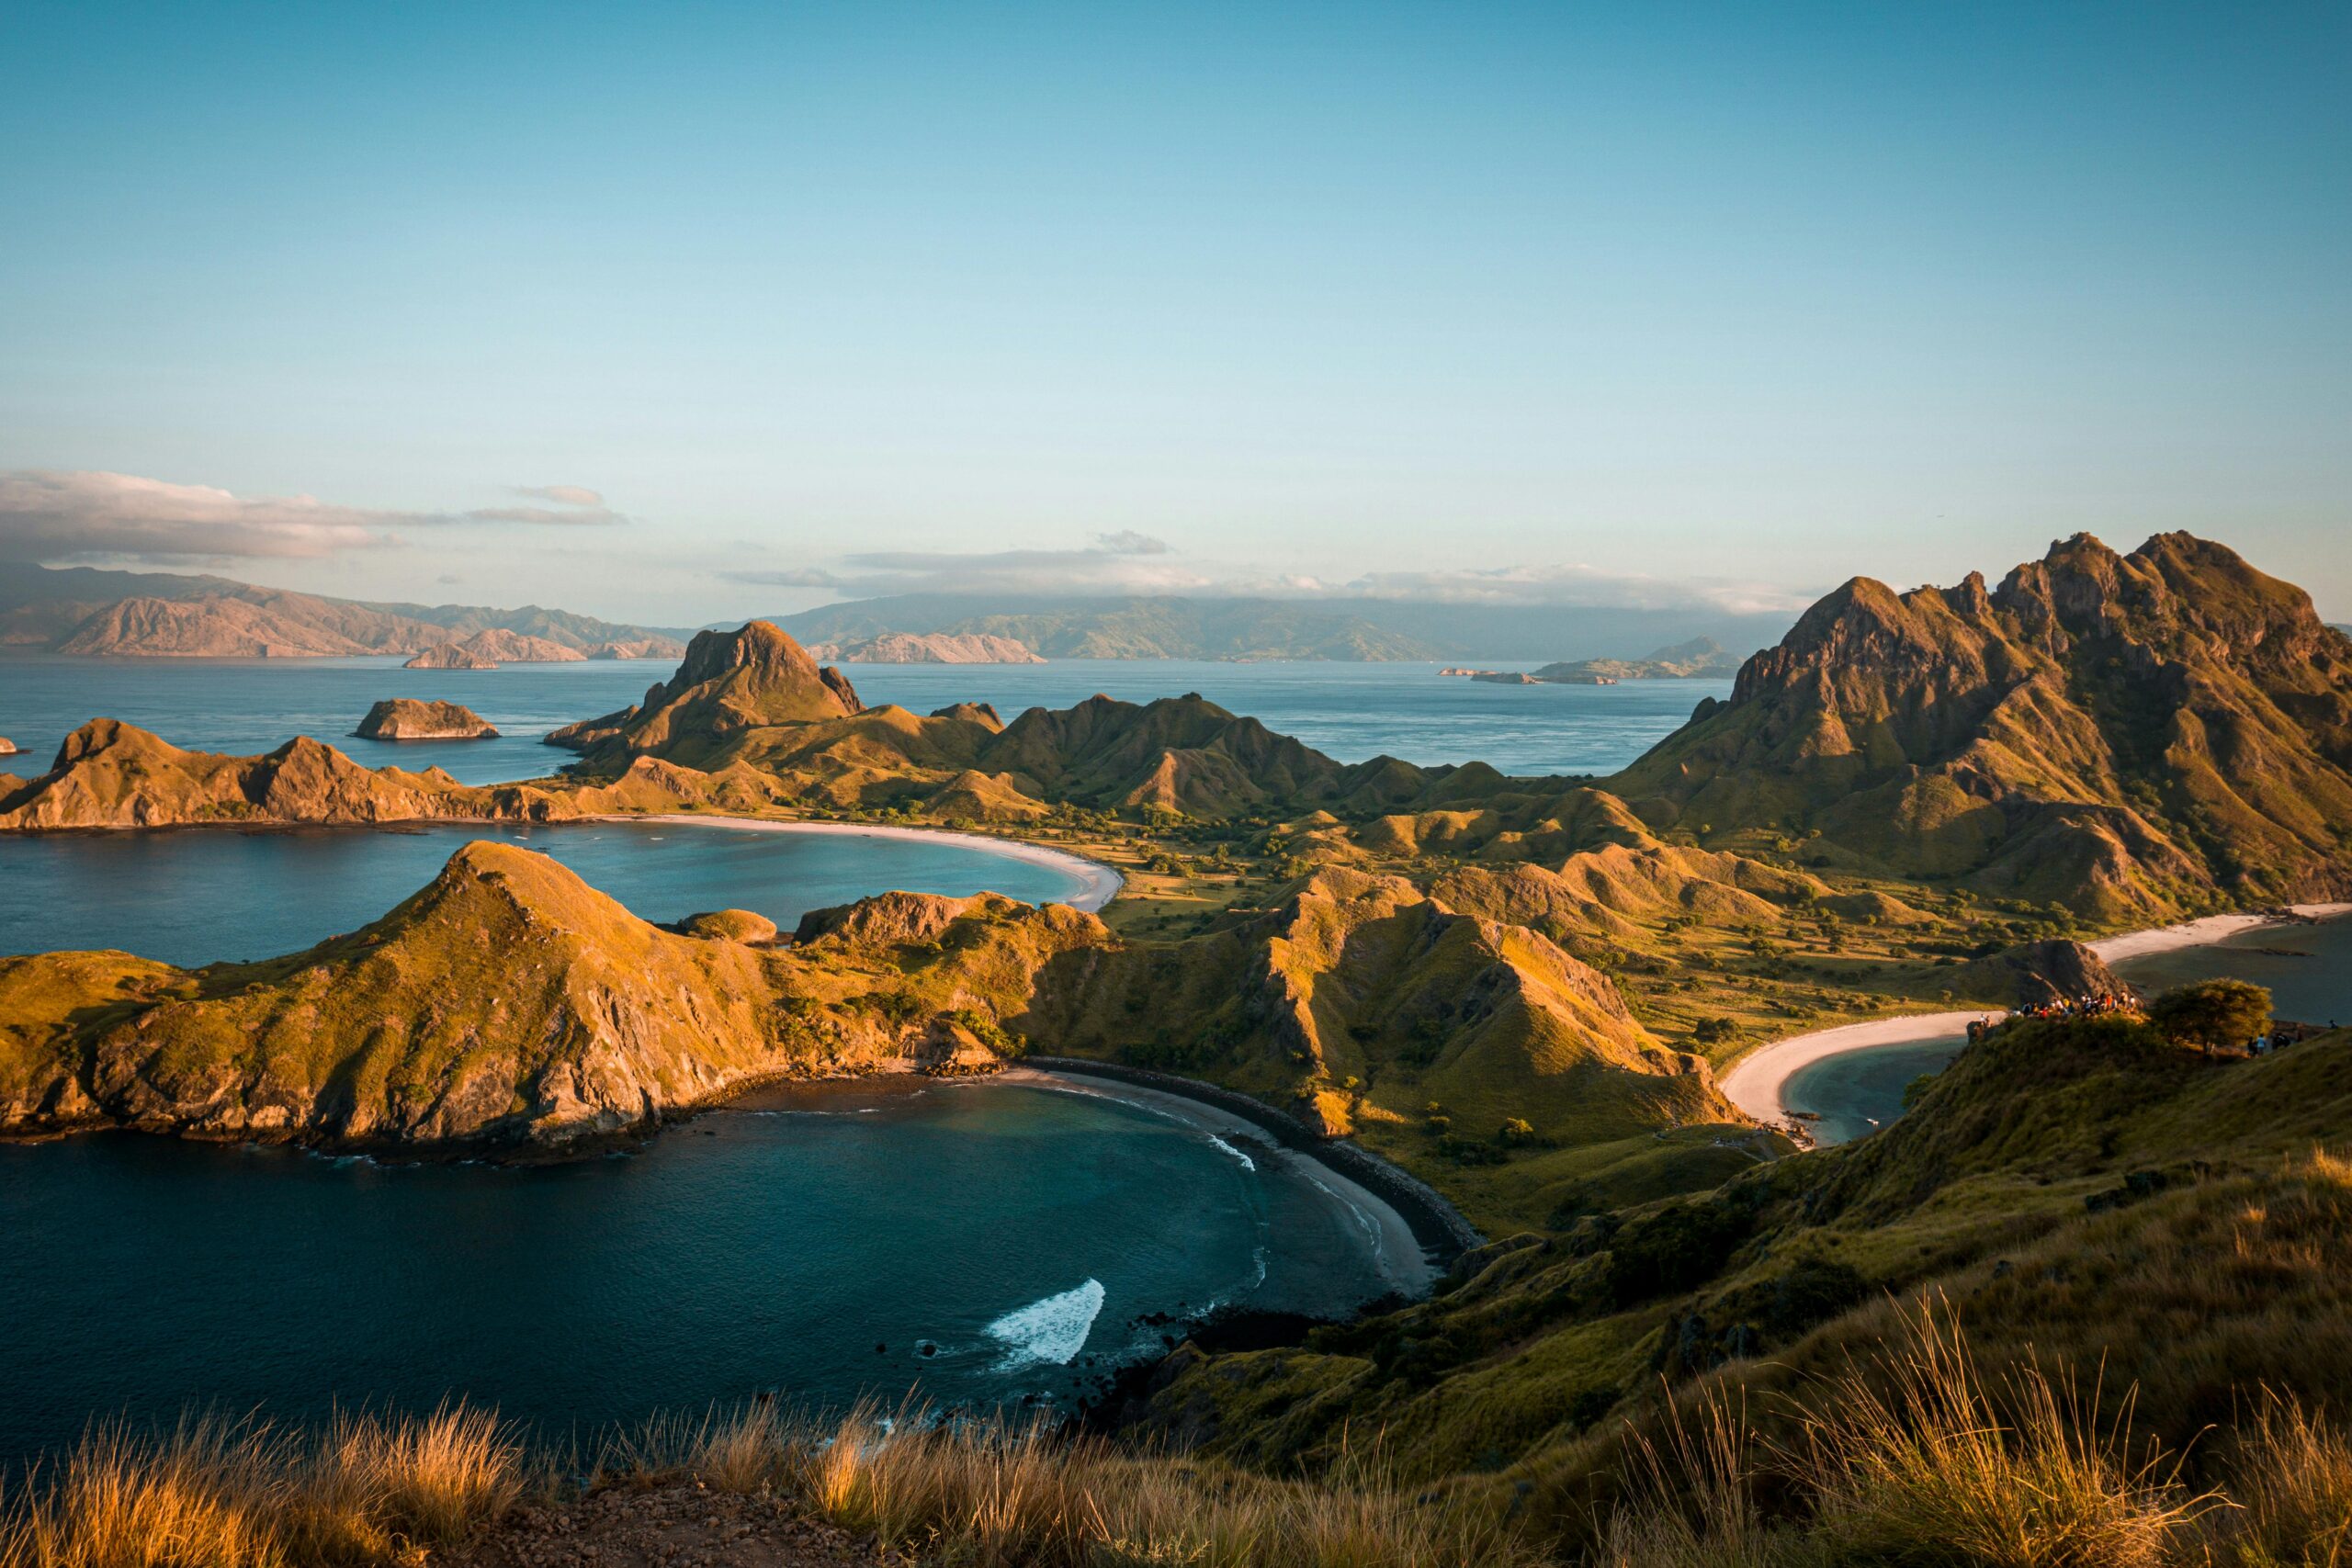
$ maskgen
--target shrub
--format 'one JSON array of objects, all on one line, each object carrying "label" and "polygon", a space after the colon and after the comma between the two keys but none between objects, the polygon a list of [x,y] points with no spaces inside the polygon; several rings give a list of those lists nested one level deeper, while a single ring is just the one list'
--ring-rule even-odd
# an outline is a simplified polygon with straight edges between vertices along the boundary
[{"label": "shrub", "polygon": [[2147,1009],[2148,1021],[2161,1034],[2176,1044],[2212,1048],[2242,1045],[2267,1031],[2271,1018],[2272,999],[2267,988],[2234,979],[2216,979],[2177,987],[2159,996]]}]

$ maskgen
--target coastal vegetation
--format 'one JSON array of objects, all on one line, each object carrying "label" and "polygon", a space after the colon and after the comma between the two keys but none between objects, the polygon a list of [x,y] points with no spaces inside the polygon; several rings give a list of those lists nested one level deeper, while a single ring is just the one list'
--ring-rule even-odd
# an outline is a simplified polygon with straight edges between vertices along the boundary
[{"label": "coastal vegetation", "polygon": [[[0,829],[575,816],[692,810],[1002,830],[1116,865],[1127,893],[1101,913],[894,893],[808,916],[788,940],[739,910],[657,929],[527,851],[475,843],[383,920],[297,955],[190,972],[112,953],[0,959],[0,1122],[33,1133],[100,1125],[307,1142],[561,1149],[630,1134],[763,1077],[989,1066],[1035,1046],[1207,1080],[1404,1166],[1487,1234],[1428,1299],[1249,1350],[1184,1346],[1117,1393],[1089,1438],[956,1420],[820,1430],[763,1409],[677,1424],[564,1469],[600,1486],[746,1491],[924,1560],[1019,1562],[1509,1562],[1514,1554],[1616,1564],[2336,1562],[2352,1542],[2352,1031],[2250,1056],[2269,997],[2221,982],[2115,1012],[1993,1030],[1871,1139],[1812,1152],[1724,1101],[1715,1074],[1777,1034],[1894,1011],[2053,1003],[2126,990],[2082,942],[2108,930],[2352,891],[2352,647],[2300,594],[2208,542],[2170,534],[2123,556],[2079,536],[2003,581],[1902,594],[1858,579],[1742,668],[1736,691],[1613,779],[1510,779],[1487,768],[1340,762],[1193,696],[1027,712],[873,707],[775,626],[699,635],[643,703],[556,732],[580,760],[563,775],[492,789],[361,765],[310,739],[259,758],[210,757],[96,719],[37,779],[0,782]],[[71,1477],[119,1475],[87,1495],[142,1496],[141,1476],[226,1475],[174,1493],[298,1497],[325,1450],[213,1428],[150,1448],[106,1438],[16,1502],[7,1551],[25,1562],[112,1562]],[[547,1464],[505,1438],[501,1476],[460,1536],[544,1494]],[[259,1504],[254,1536],[221,1561],[332,1561]],[[379,1541],[428,1538],[373,1514]]]}]

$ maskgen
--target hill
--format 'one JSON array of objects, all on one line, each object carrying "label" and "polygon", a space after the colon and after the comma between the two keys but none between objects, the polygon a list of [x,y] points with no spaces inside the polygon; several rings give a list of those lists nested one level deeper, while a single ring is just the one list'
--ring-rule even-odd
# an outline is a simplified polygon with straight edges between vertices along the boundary
[{"label": "hill", "polygon": [[1680,827],[1713,843],[1802,840],[1809,862],[1868,874],[1946,880],[1985,893],[2060,904],[2101,920],[2279,898],[2335,897],[2352,886],[2345,827],[2352,818],[2352,640],[2321,624],[2302,591],[2260,573],[2220,544],[2172,533],[2121,557],[2087,535],[2063,541],[1989,591],[1979,575],[1954,588],[1902,593],[1859,578],[1813,606],[1780,645],[1747,660],[1728,702],[1704,704],[1689,724],[1607,784],[1654,827]]},{"label": "hill", "polygon": [[1600,659],[1547,664],[1532,672],[1537,681],[1562,683],[1590,683],[1600,681],[1688,678],[1728,678],[1736,674],[1741,662],[1712,637],[1702,637],[1655,650],[1644,659],[1634,660]]},{"label": "hill", "polygon": [[497,730],[463,705],[439,701],[397,698],[381,700],[373,705],[353,732],[356,737],[381,739],[496,739]]},{"label": "hill", "polygon": [[[406,668],[494,669],[503,663],[583,661],[590,655],[565,644],[502,628],[491,628],[474,632],[463,638],[429,645],[406,662]],[[650,652],[632,657],[652,657]]]},{"label": "hill", "polygon": [[218,577],[0,565],[0,649],[107,657],[335,657],[409,653],[492,629],[538,637],[582,653],[610,644],[628,657],[676,657],[684,644],[667,632],[534,606],[507,611],[477,606],[368,603],[257,587]]},{"label": "hill", "polygon": [[2269,1056],[2227,1063],[2169,1045],[2136,1021],[2111,1020],[2020,1026],[1968,1050],[1901,1122],[1861,1143],[1749,1168],[1704,1198],[1576,1215],[1470,1256],[1430,1303],[1309,1334],[1298,1347],[1225,1355],[1180,1350],[1130,1413],[1148,1440],[1285,1474],[1343,1464],[1344,1433],[1378,1429],[1404,1483],[1482,1490],[1572,1544],[1588,1540],[1617,1505],[1639,1498],[1641,1443],[1673,1455],[1673,1410],[1738,1409],[1724,1484],[1757,1486],[1757,1506],[1797,1530],[1810,1516],[1759,1450],[1803,1440],[1804,1427],[1853,1396],[1852,1373],[1883,1389],[1880,1358],[1917,1354],[1919,1299],[1991,1370],[2062,1358],[2103,1390],[2083,1427],[2121,1420],[2118,1447],[2192,1455],[2193,1480],[2217,1480],[2233,1450],[2203,1434],[2248,1417],[2247,1394],[2262,1385],[2332,1409],[2352,1395],[2352,1168],[2312,1150],[2352,1135],[2352,1031]]},{"label": "hill", "polygon": [[[335,1144],[517,1143],[554,1147],[650,1125],[755,1078],[867,1070],[917,1053],[922,1041],[886,1017],[849,1008],[836,1017],[810,998],[808,965],[732,939],[670,934],[639,919],[552,861],[510,845],[479,840],[458,851],[433,884],[366,929],[277,962],[183,972],[107,953],[0,960],[0,1123],[17,1128],[118,1124],[207,1135],[283,1137]],[[1050,925],[1080,940],[1098,926],[1067,910],[1050,918],[975,899],[957,911],[985,920]]]},{"label": "hill", "polygon": [[893,633],[845,644],[818,644],[808,649],[813,659],[856,663],[1002,663],[1027,664],[1046,662],[1024,644],[1008,637],[981,635]]}]

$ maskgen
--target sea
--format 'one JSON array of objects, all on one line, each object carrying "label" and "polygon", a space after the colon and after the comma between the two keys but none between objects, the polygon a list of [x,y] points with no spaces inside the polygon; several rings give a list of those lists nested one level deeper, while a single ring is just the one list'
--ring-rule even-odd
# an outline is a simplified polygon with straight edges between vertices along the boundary
[{"label": "sea", "polygon": [[[910,1082],[780,1090],[696,1119],[612,1156],[549,1167],[386,1161],[112,1133],[0,1149],[0,1470],[72,1441],[94,1417],[164,1422],[193,1407],[303,1421],[340,1407],[420,1410],[458,1396],[559,1436],[766,1393],[824,1407],[867,1394],[987,1407],[1069,1406],[1118,1366],[1160,1349],[1174,1320],[1213,1307],[1341,1314],[1398,1285],[1374,1216],[1312,1161],[1165,1108],[1035,1086]],[[741,906],[790,926],[801,912],[890,888],[1051,899],[1075,891],[1072,874],[969,843],[736,832],[707,825],[638,823],[74,835],[0,840],[0,953],[110,946],[186,964],[277,953],[358,927],[422,886],[467,839],[498,837],[551,854],[649,919]],[[116,716],[190,749],[251,753],[310,733],[372,765],[438,766],[474,784],[541,776],[571,759],[539,743],[546,729],[637,701],[667,665],[598,661],[476,671],[404,671],[393,660],[103,661],[0,660],[0,728],[27,751],[0,769],[32,775],[76,724]],[[1192,691],[1348,761],[1386,754],[1426,765],[1482,760],[1517,775],[1608,774],[1630,762],[1730,684],[1713,680],[1517,687],[1442,677],[1429,665],[1067,661],[1039,666],[855,666],[849,672],[868,703],[1067,706],[1098,692],[1137,702]],[[2232,972],[2272,985],[2290,1017],[2343,1017],[2352,923],[2278,930],[2126,968],[2136,982]],[[1908,1081],[1949,1060],[1952,1042],[1825,1062],[1790,1086],[1843,1138],[1891,1122]],[[495,741],[377,743],[347,737],[373,701],[401,695],[464,702],[503,731]]]},{"label": "sea", "polygon": [[[44,770],[67,733],[100,715],[139,725],[184,748],[244,754],[269,750],[300,733],[332,742],[370,766],[442,767],[467,784],[542,777],[574,759],[540,740],[554,727],[633,704],[673,670],[667,661],[602,661],[506,666],[491,671],[407,671],[394,659],[270,660],[107,660],[14,656],[0,660],[0,728],[26,755],[0,761],[0,769],[26,775]],[[1039,665],[853,665],[844,668],[865,702],[928,713],[959,701],[990,702],[1008,721],[1028,706],[1067,707],[1098,694],[1139,703],[1193,692],[1348,762],[1386,754],[1426,766],[1483,761],[1509,773],[1533,776],[1615,773],[1687,720],[1702,699],[1729,695],[1728,680],[1630,681],[1611,686],[1509,685],[1439,676],[1437,664],[1400,663],[1063,660]],[[448,700],[468,705],[501,730],[500,739],[453,742],[360,740],[350,733],[375,702],[390,696]]]}]

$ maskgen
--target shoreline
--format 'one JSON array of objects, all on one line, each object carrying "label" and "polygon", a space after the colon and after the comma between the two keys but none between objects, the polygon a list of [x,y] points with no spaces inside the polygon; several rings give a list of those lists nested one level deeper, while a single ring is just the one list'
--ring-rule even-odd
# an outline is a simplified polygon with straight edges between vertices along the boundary
[{"label": "shoreline", "polygon": [[[1829,1057],[1891,1046],[1922,1043],[1965,1034],[1969,1021],[1989,1016],[2007,1016],[2006,1008],[1988,1007],[1897,1016],[1804,1033],[1767,1043],[1735,1064],[1718,1081],[1722,1092],[1741,1111],[1768,1127],[1786,1130],[1797,1120],[1781,1094],[1794,1074]],[[2083,944],[2104,964],[2212,943],[2244,931],[2306,920],[2324,920],[2352,914],[2352,902],[2287,906],[2284,912],[2218,915],[2099,939]]]},{"label": "shoreline", "polygon": [[756,818],[718,813],[607,813],[540,820],[519,817],[447,816],[345,822],[258,821],[177,822],[150,825],[102,824],[69,828],[0,830],[0,840],[141,833],[205,832],[271,833],[423,831],[444,827],[562,830],[568,827],[647,823],[718,828],[743,831],[858,835],[916,841],[948,841],[1002,857],[1064,872],[1080,880],[1080,891],[1060,902],[1088,913],[1098,913],[1125,889],[1125,877],[1113,867],[1072,852],[1027,840],[964,830],[832,821]]},{"label": "shoreline", "polygon": [[[669,813],[650,815],[603,815],[568,819],[572,822],[600,824],[653,823],[707,826],[742,831],[850,835],[912,841],[944,841],[966,845],[1007,858],[1066,872],[1080,879],[1082,889],[1070,898],[1057,900],[1087,913],[1099,912],[1125,888],[1125,877],[1112,867],[1071,852],[1032,841],[964,830],[828,821],[753,818],[722,814]],[[564,822],[530,825],[560,828]]]},{"label": "shoreline", "polygon": [[1069,1090],[1069,1079],[1096,1079],[1118,1086],[1131,1094],[1177,1101],[1191,1109],[1216,1111],[1271,1137],[1284,1151],[1312,1162],[1396,1217],[1421,1253],[1435,1260],[1435,1273],[1442,1274],[1464,1254],[1487,1241],[1440,1192],[1394,1164],[1344,1140],[1322,1140],[1285,1114],[1247,1095],[1203,1080],[1084,1058],[1032,1055],[1013,1064],[1008,1072],[1027,1071]]}]

